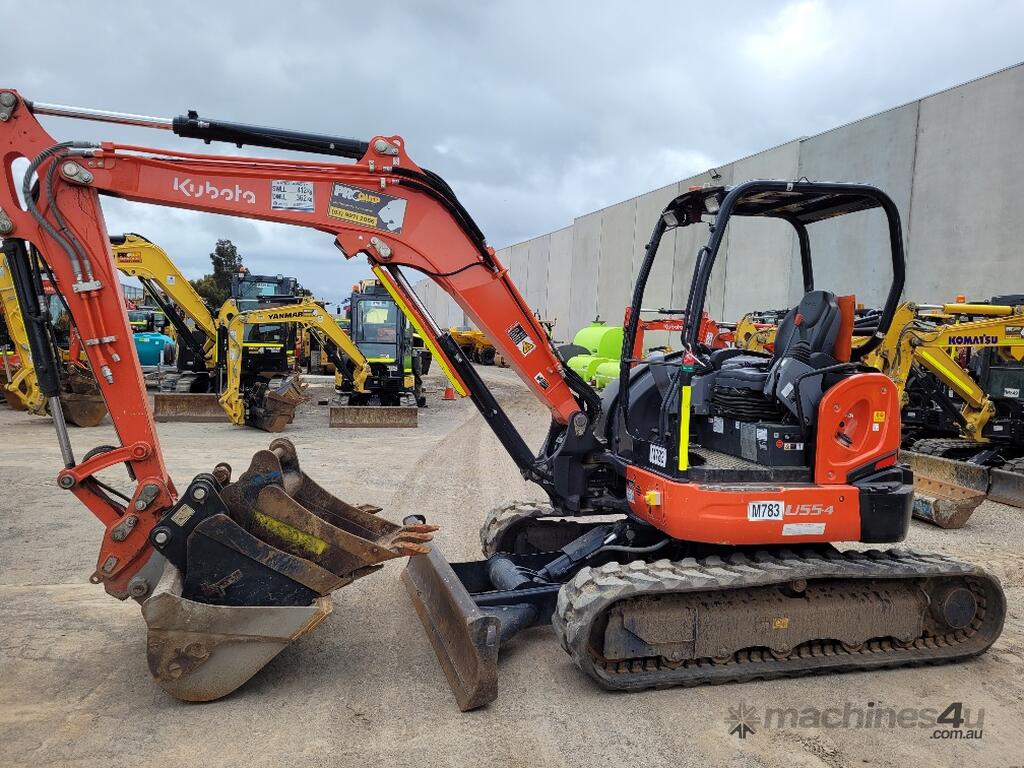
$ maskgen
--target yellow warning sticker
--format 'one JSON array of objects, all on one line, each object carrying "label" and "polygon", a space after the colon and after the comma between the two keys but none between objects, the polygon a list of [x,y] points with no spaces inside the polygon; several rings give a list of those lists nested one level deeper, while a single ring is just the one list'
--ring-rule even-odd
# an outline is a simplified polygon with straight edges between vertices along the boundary
[{"label": "yellow warning sticker", "polygon": [[527,356],[536,348],[536,344],[520,323],[516,323],[508,329],[507,334],[519,350],[523,356]]},{"label": "yellow warning sticker", "polygon": [[886,412],[883,410],[877,410],[873,412],[873,421],[877,423],[884,423],[886,420]]}]

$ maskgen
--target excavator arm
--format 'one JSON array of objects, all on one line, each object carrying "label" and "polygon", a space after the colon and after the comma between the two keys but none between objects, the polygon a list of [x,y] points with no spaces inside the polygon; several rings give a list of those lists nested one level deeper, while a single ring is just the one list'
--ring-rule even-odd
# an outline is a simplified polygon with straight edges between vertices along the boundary
[{"label": "excavator arm", "polygon": [[[108,194],[130,200],[303,226],[327,232],[348,259],[363,254],[373,266],[389,271],[394,286],[443,358],[524,473],[539,479],[548,475],[457,347],[428,315],[401,271],[405,266],[429,276],[457,302],[477,326],[486,332],[512,367],[548,407],[556,426],[545,450],[545,460],[573,462],[593,448],[592,424],[601,406],[598,396],[566,367],[483,235],[443,179],[413,163],[400,136],[379,136],[364,142],[209,121],[193,116],[171,120],[135,118],[25,102],[13,91],[7,91],[14,102],[2,132],[15,154],[38,159],[33,170],[45,171],[47,194],[40,202],[43,218],[55,208],[68,225],[67,250],[33,219],[29,225],[59,258],[77,249],[97,260],[103,251],[93,230],[102,219],[97,195]],[[109,120],[172,130],[180,135],[245,144],[304,149],[356,159],[352,165],[250,157],[212,156],[107,142],[58,145],[37,122],[36,113]],[[565,488],[549,488],[576,506],[583,491],[581,472],[570,472],[574,477]],[[111,370],[106,343],[93,347],[99,370]],[[99,317],[82,320],[92,338],[104,339]],[[23,219],[9,201],[15,219]],[[90,290],[77,294],[87,300]]]},{"label": "excavator arm", "polygon": [[[165,466],[119,286],[99,197],[109,195],[133,201],[302,226],[328,233],[346,257],[365,256],[373,268],[381,270],[460,386],[471,398],[525,475],[540,483],[570,511],[580,508],[590,470],[583,459],[596,445],[592,426],[601,406],[598,397],[566,368],[490,246],[445,181],[411,161],[400,136],[379,136],[365,142],[204,120],[195,115],[167,121],[27,102],[16,91],[0,89],[0,146],[6,183],[0,185],[0,231],[5,255],[27,273],[37,251],[66,303],[121,443],[76,458],[67,435],[51,365],[40,373],[40,389],[49,400],[65,466],[57,483],[77,496],[106,526],[93,579],[114,596],[139,598],[150,630],[149,667],[160,684],[181,698],[217,698],[241,684],[287,643],[315,626],[324,615],[323,597],[388,558],[424,552],[433,527],[415,523],[399,527],[333,497],[300,472],[292,445],[279,439],[253,457],[251,468],[234,481],[224,465],[195,479],[180,496]],[[539,458],[531,451],[456,344],[431,319],[401,271],[407,267],[427,275],[453,297],[551,411],[553,425]],[[348,157],[352,164],[196,154],[108,142],[57,141],[39,124],[39,114],[101,120],[171,130],[182,136]],[[124,463],[136,486],[124,499],[111,494],[96,474]],[[293,610],[262,625],[232,613],[233,607]],[[44,335],[28,329],[33,359],[46,361]],[[220,648],[252,647],[242,668]],[[11,165],[24,157],[29,163],[23,179],[16,179]],[[31,302],[33,289],[26,274],[18,298]]]}]

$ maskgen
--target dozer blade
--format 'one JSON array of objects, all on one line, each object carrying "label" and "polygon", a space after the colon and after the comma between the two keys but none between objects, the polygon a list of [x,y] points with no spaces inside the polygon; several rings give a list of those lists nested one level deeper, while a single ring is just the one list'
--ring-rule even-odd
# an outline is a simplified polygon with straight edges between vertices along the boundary
[{"label": "dozer blade", "polygon": [[296,377],[288,376],[257,384],[247,395],[246,420],[247,425],[272,433],[281,432],[293,420],[296,409],[304,398]]},{"label": "dozer blade", "polygon": [[172,695],[185,700],[206,701],[224,696],[245,682],[289,643],[314,628],[330,611],[329,593],[378,568],[387,559],[427,552],[434,527],[423,524],[399,526],[377,516],[378,507],[351,505],[333,496],[302,473],[292,443],[278,438],[268,450],[256,452],[249,469],[232,484],[228,465],[219,465],[212,474],[199,475],[149,535],[151,543],[170,563],[158,588],[142,607],[149,630],[149,665],[155,680]]},{"label": "dozer blade", "polygon": [[913,516],[946,529],[961,529],[989,492],[990,470],[980,465],[907,451],[903,451],[900,458],[907,462],[913,471],[915,495],[913,506]]},{"label": "dozer blade", "polygon": [[1024,508],[1024,474],[1002,469],[991,469],[990,473],[991,481],[989,491],[989,499],[1001,503],[1017,507]]},{"label": "dozer blade", "polygon": [[329,427],[369,428],[374,427],[414,428],[418,426],[418,408],[414,406],[403,406],[342,405],[330,407]]},{"label": "dozer blade", "polygon": [[498,689],[498,659],[501,623],[496,616],[486,614],[478,607],[449,563],[436,551],[411,558],[403,571],[402,579],[455,697],[460,710],[467,711],[484,705],[496,699]]},{"label": "dozer blade", "polygon": [[225,422],[229,421],[229,417],[220,404],[218,395],[203,393],[155,393],[154,398],[154,417],[157,422],[182,422],[205,423]]}]

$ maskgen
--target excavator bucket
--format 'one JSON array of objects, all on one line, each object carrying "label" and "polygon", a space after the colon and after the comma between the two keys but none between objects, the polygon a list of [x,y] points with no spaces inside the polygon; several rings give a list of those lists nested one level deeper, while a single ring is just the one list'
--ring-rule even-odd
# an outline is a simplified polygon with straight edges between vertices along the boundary
[{"label": "excavator bucket", "polygon": [[293,420],[295,411],[304,398],[296,376],[285,376],[258,383],[246,394],[246,424],[270,433],[281,432]]},{"label": "excavator bucket", "polygon": [[79,427],[93,427],[98,425],[107,414],[107,407],[91,372],[77,365],[72,365],[64,388],[60,391],[59,396],[64,416],[67,421]]},{"label": "excavator bucket", "polygon": [[900,455],[910,466],[914,474],[915,499],[913,509],[914,516],[944,528],[961,528],[985,498],[1024,509],[1024,474],[1000,468],[991,468],[969,462],[906,451]]},{"label": "excavator bucket", "polygon": [[169,561],[161,579],[141,608],[148,627],[148,661],[154,680],[177,699],[207,702],[229,694],[253,676],[282,649],[317,626],[331,610],[330,593],[380,568],[382,563],[393,558],[428,553],[434,527],[419,523],[399,526],[377,516],[378,507],[350,505],[329,493],[302,472],[292,442],[279,438],[254,455],[249,469],[232,483],[228,465],[218,465],[211,474],[200,474],[150,533],[151,543]]},{"label": "excavator bucket", "polygon": [[5,401],[10,408],[17,411],[23,411],[27,410],[27,406],[23,403],[21,398],[15,393],[5,387],[4,392]]},{"label": "excavator bucket", "polygon": [[990,482],[990,470],[980,465],[908,451],[900,453],[913,471],[915,496],[913,506],[913,516],[946,529],[961,528],[987,496]]}]

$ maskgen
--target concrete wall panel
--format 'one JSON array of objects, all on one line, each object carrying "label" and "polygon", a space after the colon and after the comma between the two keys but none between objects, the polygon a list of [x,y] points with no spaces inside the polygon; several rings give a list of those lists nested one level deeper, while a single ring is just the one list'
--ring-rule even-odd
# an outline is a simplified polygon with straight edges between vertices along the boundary
[{"label": "concrete wall panel", "polygon": [[594,319],[597,312],[597,303],[601,239],[601,212],[596,212],[576,219],[573,226],[572,259],[570,283],[570,296],[566,329],[568,338],[572,338],[578,330],[586,326]]},{"label": "concrete wall panel", "polygon": [[597,313],[608,325],[621,325],[624,309],[631,296],[633,248],[637,203],[635,198],[604,209],[601,213],[601,246],[598,273],[599,286],[597,301]]},{"label": "concrete wall panel", "polygon": [[510,251],[510,255],[508,263],[511,278],[521,293],[525,295],[528,277],[528,255],[529,241],[512,245]]},{"label": "concrete wall panel", "polygon": [[555,321],[554,332],[554,340],[564,342],[570,341],[575,331],[569,328],[569,310],[572,275],[572,256],[574,233],[574,227],[570,226],[551,233],[550,240],[545,295],[545,319]]},{"label": "concrete wall panel", "polygon": [[[742,314],[755,309],[790,306],[790,277],[793,265],[794,238],[792,228],[786,222],[767,220],[734,218],[729,224],[728,247],[724,263],[720,255],[715,265],[716,279],[724,279],[724,297],[722,319],[735,322]],[[800,141],[794,141],[733,163],[732,175],[733,183],[738,184],[751,179],[791,179],[797,177],[800,149]]]},{"label": "concrete wall panel", "polygon": [[551,238],[550,234],[528,241],[528,258],[527,279],[524,295],[531,309],[535,312],[539,312],[542,319],[546,319],[546,288],[548,276],[548,267]]},{"label": "concrete wall panel", "polygon": [[1024,66],[1019,66],[925,99],[921,102],[910,227],[910,250],[906,296],[920,302],[940,302],[962,293],[973,299],[987,298],[1000,293],[1024,292],[1024,217],[1020,215],[1019,186],[1024,174],[1024,153],[1020,145],[1024,122]]},{"label": "concrete wall panel", "polygon": [[[801,145],[799,175],[814,181],[844,181],[873,184],[887,193],[897,205],[904,223],[909,221],[919,103],[915,102],[805,140]],[[876,210],[818,223],[809,227],[816,288],[830,290],[837,294],[855,293],[858,300],[870,306],[882,306],[890,286],[891,270],[887,261],[888,230],[884,213]],[[803,293],[801,270],[796,266],[791,275],[791,303],[795,303]]]},{"label": "concrete wall panel", "polygon": [[[1024,176],[1024,154],[1017,146],[1024,121],[1024,64],[804,140],[795,141],[719,167],[717,180],[705,173],[576,219],[572,226],[498,252],[532,307],[557,320],[555,337],[566,342],[599,313],[611,323],[620,321],[656,218],[666,202],[689,186],[711,183],[737,184],[752,178],[792,178],[870,183],[888,192],[901,212],[908,255],[908,277],[905,297],[919,302],[939,302],[961,292],[978,299],[1005,292],[1024,292],[1024,275],[1020,245],[1024,240],[1024,218],[1017,214],[1016,182]],[[732,220],[713,274],[706,307],[713,317],[733,322],[750,309],[791,307],[803,293],[799,256],[791,228],[782,221]],[[853,292],[866,304],[880,304],[887,290],[890,276],[883,215],[870,212],[810,226],[816,286],[840,293]],[[683,306],[688,292],[695,255],[708,240],[707,226],[691,226],[665,235],[644,299],[645,307]],[[449,320],[454,314],[433,286],[423,288],[429,308]]]},{"label": "concrete wall panel", "polygon": [[[638,272],[645,256],[646,248],[657,219],[667,203],[681,192],[681,184],[675,183],[640,196],[636,200],[636,219],[632,249],[631,276],[626,303],[630,303]],[[673,261],[677,233],[674,229],[663,236],[655,262],[645,288],[642,306],[651,309],[668,308],[672,303]],[[670,343],[668,333],[658,332],[645,335],[645,347],[660,346]],[[644,315],[649,318],[657,315]]]}]

